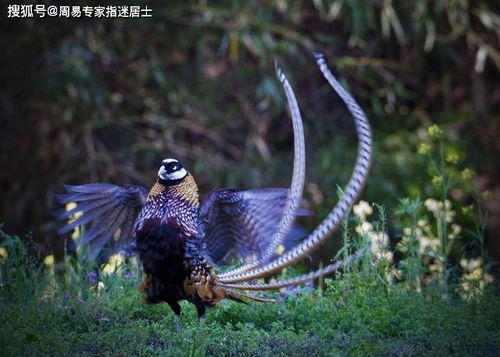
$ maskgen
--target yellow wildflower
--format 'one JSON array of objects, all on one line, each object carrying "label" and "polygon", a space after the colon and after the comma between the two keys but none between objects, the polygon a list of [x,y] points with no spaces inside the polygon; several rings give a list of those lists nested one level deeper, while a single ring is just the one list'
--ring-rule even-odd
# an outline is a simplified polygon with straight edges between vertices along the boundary
[{"label": "yellow wildflower", "polygon": [[421,143],[418,149],[418,153],[422,155],[426,155],[426,154],[430,153],[431,149],[431,147],[428,143],[424,142],[422,143]]},{"label": "yellow wildflower", "polygon": [[481,195],[483,199],[488,200],[492,199],[492,195],[493,196],[491,191],[487,190],[486,190],[482,192]]},{"label": "yellow wildflower", "polygon": [[104,267],[103,269],[103,273],[107,275],[118,272],[122,267],[124,263],[124,259],[123,255],[119,254],[113,254],[109,259],[107,263]]},{"label": "yellow wildflower", "polygon": [[436,187],[440,186],[442,184],[443,180],[442,176],[433,176],[432,180],[432,184]]},{"label": "yellow wildflower", "polygon": [[276,254],[281,255],[284,253],[285,249],[284,245],[279,245],[276,249]]},{"label": "yellow wildflower", "polygon": [[461,210],[464,215],[468,215],[473,212],[474,207],[473,205],[469,205],[467,206],[463,206],[461,209]]},{"label": "yellow wildflower", "polygon": [[44,259],[44,264],[48,267],[50,267],[54,265],[54,256],[52,255],[47,255]]},{"label": "yellow wildflower", "polygon": [[458,163],[459,159],[459,158],[458,154],[454,153],[455,152],[451,152],[447,154],[445,160],[450,163],[453,164],[454,164]]},{"label": "yellow wildflower", "polygon": [[438,137],[442,136],[443,132],[441,128],[438,125],[434,124],[428,128],[428,133],[430,136],[431,137]]},{"label": "yellow wildflower", "polygon": [[471,179],[474,175],[474,171],[468,168],[464,168],[466,169],[462,170],[460,174],[463,180],[467,181]]}]

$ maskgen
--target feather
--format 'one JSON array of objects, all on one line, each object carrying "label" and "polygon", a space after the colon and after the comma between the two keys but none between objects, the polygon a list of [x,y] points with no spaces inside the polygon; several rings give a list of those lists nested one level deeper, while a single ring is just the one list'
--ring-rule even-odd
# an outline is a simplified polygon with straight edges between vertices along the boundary
[{"label": "feather", "polygon": [[78,226],[90,225],[78,243],[83,246],[88,246],[91,256],[96,257],[103,249],[114,251],[129,245],[132,239],[132,228],[135,220],[146,201],[148,192],[144,187],[129,185],[117,185],[102,183],[83,185],[64,185],[66,193],[56,195],[57,200],[64,204],[76,202],[77,206],[69,210],[59,209],[53,213],[60,220],[66,220],[73,215],[81,212],[81,216],[72,222],[59,229],[58,234],[66,234]]},{"label": "feather", "polygon": [[[229,263],[236,257],[243,259],[257,259],[261,257],[272,242],[271,238],[277,227],[285,206],[288,189],[268,188],[270,189],[258,189],[245,191],[232,189],[225,189],[212,191],[202,205],[200,214],[205,227],[205,235],[204,239],[205,253],[211,263],[217,265]],[[298,230],[295,230],[286,240],[297,237]],[[304,215],[307,211],[302,209],[299,214]]]}]

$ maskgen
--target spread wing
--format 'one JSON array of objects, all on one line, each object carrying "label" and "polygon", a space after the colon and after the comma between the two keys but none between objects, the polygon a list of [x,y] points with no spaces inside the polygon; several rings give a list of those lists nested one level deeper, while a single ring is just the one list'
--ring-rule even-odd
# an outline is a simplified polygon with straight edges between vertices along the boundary
[{"label": "spread wing", "polygon": [[86,225],[86,230],[80,241],[81,245],[88,246],[90,255],[95,258],[100,251],[106,249],[105,255],[108,256],[121,248],[126,247],[131,243],[133,226],[136,218],[146,201],[148,192],[144,187],[129,185],[117,185],[105,183],[95,183],[78,186],[65,185],[66,193],[57,195],[56,198],[60,203],[65,204],[76,201],[77,206],[69,210],[62,209],[53,213],[59,220],[67,220],[75,214],[82,213],[78,218],[60,229],[57,233],[62,234],[70,232],[76,227]]},{"label": "spread wing", "polygon": [[[276,231],[285,206],[288,190],[275,188],[249,190],[223,189],[212,191],[201,206],[201,217],[204,224],[204,233],[205,253],[212,264],[228,264],[235,256],[243,259],[252,258],[260,258],[264,253],[271,242],[272,235]],[[285,240],[295,239],[303,232],[298,229],[293,229]],[[298,213],[304,215],[304,209]]]}]

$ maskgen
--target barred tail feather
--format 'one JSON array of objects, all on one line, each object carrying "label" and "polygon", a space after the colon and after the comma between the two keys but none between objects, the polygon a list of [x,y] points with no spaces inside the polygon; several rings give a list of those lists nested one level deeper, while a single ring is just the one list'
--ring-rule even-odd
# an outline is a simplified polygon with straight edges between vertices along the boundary
[{"label": "barred tail feather", "polygon": [[238,302],[247,302],[244,300],[252,300],[252,301],[268,303],[278,302],[280,300],[265,298],[259,297],[240,293],[223,287],[222,291],[224,291],[225,295],[225,297]]},{"label": "barred tail feather", "polygon": [[299,213],[298,209],[301,203],[305,179],[305,169],[306,165],[304,132],[301,114],[294,92],[286,76],[277,61],[275,61],[275,71],[278,78],[282,84],[287,99],[292,121],[294,136],[294,154],[293,171],[291,188],[288,192],[284,210],[275,233],[269,239],[269,243],[264,253],[258,260],[222,274],[221,278],[237,275],[256,268],[268,262],[280,244],[289,237],[289,233],[293,226],[295,218]]},{"label": "barred tail feather", "polygon": [[366,253],[369,248],[361,249],[355,253],[344,259],[312,272],[307,273],[291,279],[264,284],[251,284],[247,283],[233,284],[220,284],[224,288],[243,290],[273,290],[310,281],[331,273],[342,268],[348,264],[361,258]]},{"label": "barred tail feather", "polygon": [[222,276],[220,280],[223,283],[232,283],[249,280],[273,274],[293,264],[315,251],[323,241],[334,232],[349,210],[359,195],[366,180],[371,161],[371,143],[372,143],[370,126],[365,114],[354,99],[340,84],[335,78],[329,69],[322,54],[315,52],[314,56],[321,71],[331,86],[344,102],[354,119],[359,140],[358,156],[350,179],[344,191],[344,194],[336,205],[328,215],[314,231],[299,245],[279,258],[265,265],[246,272],[229,276]]}]

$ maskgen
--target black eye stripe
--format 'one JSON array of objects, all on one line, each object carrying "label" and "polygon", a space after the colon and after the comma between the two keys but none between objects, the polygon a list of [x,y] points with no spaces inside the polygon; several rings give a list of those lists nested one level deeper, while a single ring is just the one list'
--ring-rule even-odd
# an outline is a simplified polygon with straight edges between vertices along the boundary
[{"label": "black eye stripe", "polygon": [[168,174],[170,174],[179,171],[183,168],[179,161],[173,161],[171,162],[163,162],[162,165],[165,169]]}]

